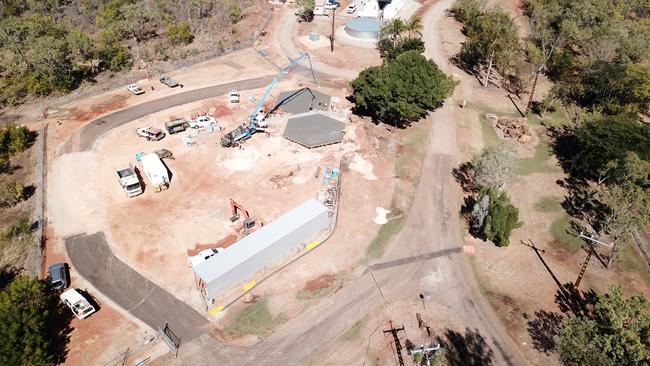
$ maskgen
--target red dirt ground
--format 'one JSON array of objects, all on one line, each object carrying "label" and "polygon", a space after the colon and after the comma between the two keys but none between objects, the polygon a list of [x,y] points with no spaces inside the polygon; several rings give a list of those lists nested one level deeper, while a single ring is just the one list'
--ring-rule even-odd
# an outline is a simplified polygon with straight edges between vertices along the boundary
[{"label": "red dirt ground", "polygon": [[323,274],[315,279],[307,281],[304,286],[303,290],[311,292],[316,292],[316,291],[330,287],[334,282],[336,280],[336,276],[333,274]]}]

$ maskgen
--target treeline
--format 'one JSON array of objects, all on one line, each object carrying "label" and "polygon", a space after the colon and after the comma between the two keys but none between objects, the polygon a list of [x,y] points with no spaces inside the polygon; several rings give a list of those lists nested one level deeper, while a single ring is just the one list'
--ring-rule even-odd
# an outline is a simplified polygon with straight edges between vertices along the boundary
[{"label": "treeline", "polygon": [[173,47],[191,43],[197,35],[204,33],[225,34],[235,38],[236,30],[231,26],[240,21],[245,7],[253,5],[253,1],[237,0],[65,0],[0,0],[0,105],[16,104],[29,95],[39,96],[67,92],[77,87],[82,81],[90,79],[105,70],[118,71],[129,67],[137,60],[148,62],[167,59]]},{"label": "treeline", "polygon": [[[451,10],[457,20],[464,23],[464,32],[468,38],[456,59],[461,66],[481,77],[486,86],[495,69],[501,77],[501,85],[514,94],[529,94],[530,100],[534,100],[537,77],[543,73],[556,83],[549,95],[542,103],[535,105],[542,111],[556,101],[577,106],[591,113],[604,114],[647,112],[650,99],[650,2],[646,0],[612,1],[606,0],[532,0],[526,3],[525,11],[530,21],[530,35],[522,41],[517,37],[518,29],[513,19],[509,14],[497,9],[486,9],[484,1],[478,0],[458,0]],[[527,111],[533,104],[528,102]]]}]

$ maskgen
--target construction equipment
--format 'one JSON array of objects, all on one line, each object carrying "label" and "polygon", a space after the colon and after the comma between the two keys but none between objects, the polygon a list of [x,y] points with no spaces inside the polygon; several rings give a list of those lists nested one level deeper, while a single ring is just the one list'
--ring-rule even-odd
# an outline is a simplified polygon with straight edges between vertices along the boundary
[{"label": "construction equipment", "polygon": [[240,204],[236,202],[232,199],[230,199],[230,205],[231,211],[233,216],[230,218],[231,222],[235,222],[241,218],[241,214],[244,214],[245,217],[242,232],[242,236],[246,236],[251,233],[255,231],[260,227],[264,225],[260,221],[259,225],[255,219],[251,217],[247,209],[246,209]]},{"label": "construction equipment", "polygon": [[262,110],[263,105],[273,89],[282,78],[290,72],[294,70],[296,66],[306,59],[308,59],[313,80],[317,83],[310,55],[307,53],[302,53],[301,55],[279,71],[279,72],[267,88],[250,115],[247,122],[243,125],[238,127],[234,130],[229,132],[222,138],[220,142],[222,147],[234,147],[238,145],[249,138],[254,134],[258,132],[264,132],[267,126],[266,117]]}]

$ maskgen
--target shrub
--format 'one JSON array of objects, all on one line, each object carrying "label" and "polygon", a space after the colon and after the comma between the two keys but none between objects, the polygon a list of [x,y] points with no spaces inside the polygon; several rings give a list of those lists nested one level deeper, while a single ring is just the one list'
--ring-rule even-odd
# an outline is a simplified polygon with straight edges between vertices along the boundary
[{"label": "shrub", "polygon": [[493,189],[483,190],[478,201],[479,203],[486,194],[489,198],[488,212],[485,219],[482,231],[486,239],[490,240],[500,247],[508,246],[511,232],[522,225],[518,220],[518,209],[512,205],[506,193]]},{"label": "shrub", "polygon": [[14,206],[22,201],[26,198],[26,189],[24,185],[18,182],[11,182],[4,185],[0,194],[0,205],[7,206]]},{"label": "shrub", "polygon": [[237,3],[233,2],[230,4],[229,11],[229,17],[232,24],[235,24],[242,20],[242,13],[241,9]]},{"label": "shrub", "polygon": [[185,21],[178,24],[170,23],[167,27],[166,32],[166,36],[168,40],[172,45],[176,45],[187,44],[191,43],[193,39],[193,35],[189,23]]}]

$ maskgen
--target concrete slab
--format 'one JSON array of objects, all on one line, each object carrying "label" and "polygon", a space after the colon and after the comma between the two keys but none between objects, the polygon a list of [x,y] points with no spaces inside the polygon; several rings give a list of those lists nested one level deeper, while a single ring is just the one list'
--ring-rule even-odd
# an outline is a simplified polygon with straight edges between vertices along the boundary
[{"label": "concrete slab", "polygon": [[303,89],[294,90],[281,93],[277,100],[275,108],[279,108],[289,113],[295,114],[304,113],[314,110],[327,110],[330,104],[331,96],[317,91],[310,88],[301,88]]}]

